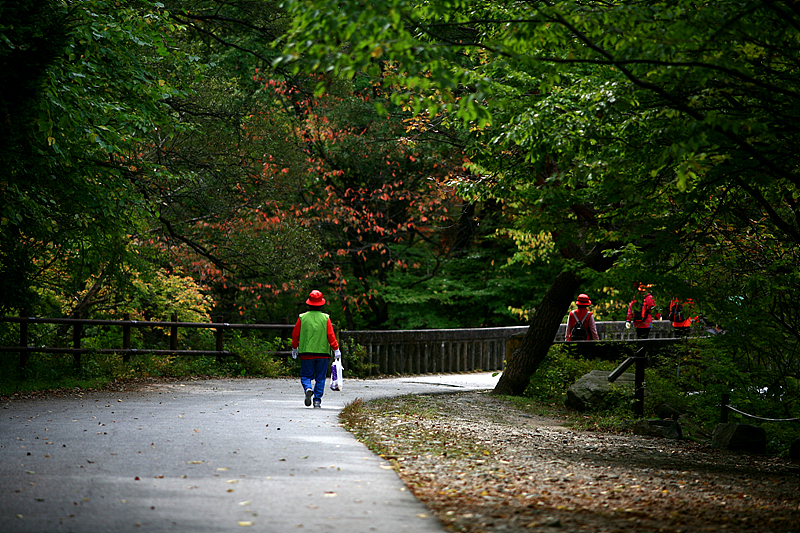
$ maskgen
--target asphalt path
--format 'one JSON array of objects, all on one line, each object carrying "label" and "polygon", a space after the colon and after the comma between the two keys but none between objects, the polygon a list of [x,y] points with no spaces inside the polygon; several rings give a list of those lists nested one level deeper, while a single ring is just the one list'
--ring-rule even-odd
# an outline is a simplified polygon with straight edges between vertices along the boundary
[{"label": "asphalt path", "polygon": [[345,380],[343,392],[325,391],[322,410],[305,407],[299,379],[245,379],[192,381],[153,385],[136,392],[100,392],[4,402],[0,411],[0,533],[214,532],[253,531],[276,533],[316,531],[367,532],[445,532],[440,522],[410,493],[387,462],[367,449],[339,425],[338,412],[357,397],[366,400],[407,394],[492,389],[499,378],[488,372],[371,380]]}]

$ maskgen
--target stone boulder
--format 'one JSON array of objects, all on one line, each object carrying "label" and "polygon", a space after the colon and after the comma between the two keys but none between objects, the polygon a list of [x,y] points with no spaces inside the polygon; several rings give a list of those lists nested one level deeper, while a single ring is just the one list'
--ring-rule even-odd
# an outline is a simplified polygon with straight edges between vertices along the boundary
[{"label": "stone boulder", "polygon": [[675,440],[679,440],[683,438],[682,430],[680,425],[677,421],[673,420],[649,419],[651,420],[637,420],[633,425],[632,430],[634,434],[639,435],[660,438],[666,438]]},{"label": "stone boulder", "polygon": [[766,453],[767,440],[765,431],[762,427],[753,425],[734,423],[720,423],[714,429],[712,435],[712,445],[719,448],[723,448],[731,450],[762,454]]},{"label": "stone boulder", "polygon": [[797,438],[791,443],[789,453],[789,459],[795,462],[800,462],[800,438]]},{"label": "stone boulder", "polygon": [[581,411],[593,409],[601,405],[605,396],[612,390],[622,388],[633,394],[635,383],[635,377],[633,373],[623,373],[612,383],[608,381],[608,376],[612,373],[609,371],[593,370],[581,378],[568,388],[565,403],[567,407]]},{"label": "stone boulder", "polygon": [[656,415],[661,419],[666,419],[670,418],[673,420],[678,420],[684,413],[681,411],[666,403],[661,403],[656,409]]}]

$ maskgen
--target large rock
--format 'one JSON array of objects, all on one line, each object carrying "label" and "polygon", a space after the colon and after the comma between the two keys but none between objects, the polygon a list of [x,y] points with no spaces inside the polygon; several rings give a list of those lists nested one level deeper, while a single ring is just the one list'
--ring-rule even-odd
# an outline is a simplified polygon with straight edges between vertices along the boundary
[{"label": "large rock", "polygon": [[766,433],[762,427],[753,425],[734,423],[720,423],[715,428],[712,434],[712,445],[716,447],[745,452],[762,454],[766,453],[766,446],[767,442]]},{"label": "large rock", "polygon": [[796,462],[800,462],[800,438],[797,438],[791,443],[789,453],[790,460]]},{"label": "large rock", "polygon": [[673,420],[678,420],[684,413],[677,409],[666,403],[662,403],[657,407],[655,411],[657,416],[661,419],[666,419],[670,418]]},{"label": "large rock", "polygon": [[679,440],[683,438],[681,426],[677,421],[671,420],[652,419],[650,420],[637,420],[633,425],[633,433],[638,435]]},{"label": "large rock", "polygon": [[620,376],[612,383],[608,381],[608,377],[611,372],[607,371],[594,370],[583,376],[568,389],[565,401],[565,406],[581,411],[586,411],[597,407],[601,405],[605,396],[612,390],[621,388],[626,390],[633,394],[635,381],[635,377],[633,373],[624,373]]}]

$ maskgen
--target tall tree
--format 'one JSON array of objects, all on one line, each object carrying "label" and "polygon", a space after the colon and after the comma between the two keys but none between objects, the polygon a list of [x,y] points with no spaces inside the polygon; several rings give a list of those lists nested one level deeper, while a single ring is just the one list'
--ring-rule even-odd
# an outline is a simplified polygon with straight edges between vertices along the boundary
[{"label": "tall tree", "polygon": [[215,318],[220,320],[247,319],[281,320],[283,316],[253,312],[276,292],[295,292],[318,261],[318,238],[292,215],[281,217],[275,206],[294,201],[301,183],[304,163],[295,138],[291,104],[275,94],[263,76],[269,70],[272,56],[267,43],[282,31],[285,13],[273,2],[198,0],[177,0],[166,3],[168,19],[179,24],[182,29],[176,48],[202,62],[202,76],[177,72],[167,63],[161,68],[185,91],[166,102],[180,120],[173,128],[161,131],[146,148],[146,157],[162,165],[163,173],[143,173],[136,181],[143,193],[161,206],[147,236],[149,243],[167,253],[168,260],[193,273],[216,297]]},{"label": "tall tree", "polygon": [[[305,224],[316,229],[323,240],[322,274],[344,304],[348,327],[382,328],[389,326],[389,307],[383,293],[389,274],[398,268],[416,268],[410,252],[422,242],[439,243],[443,237],[440,227],[450,225],[451,217],[460,210],[461,199],[447,182],[454,173],[464,170],[458,142],[443,143],[414,134],[405,121],[410,114],[397,108],[388,116],[378,116],[372,102],[381,100],[381,95],[370,86],[360,87],[356,84],[341,83],[320,97],[309,98],[295,97],[292,103],[303,112],[295,133],[307,161],[306,178],[299,203],[285,208],[300,214]],[[434,253],[443,256],[447,252],[434,245]]]},{"label": "tall tree", "polygon": [[[4,79],[18,84],[3,87],[5,122],[10,126],[9,143],[3,143],[3,218],[0,230],[2,246],[2,299],[0,309],[30,311],[36,302],[36,290],[47,284],[44,277],[56,262],[73,262],[96,274],[100,272],[112,273],[126,255],[128,235],[136,231],[151,207],[134,189],[128,177],[131,167],[141,167],[137,147],[153,131],[172,120],[164,100],[177,92],[165,79],[154,76],[147,61],[171,58],[169,42],[172,29],[153,4],[125,4],[95,0],[69,3],[41,2],[34,9],[29,2],[7,2],[3,4],[4,39],[1,46],[6,69]],[[81,286],[86,278],[82,274],[53,280]],[[177,58],[182,65],[192,62],[187,58]],[[27,90],[20,98],[19,89]]]},{"label": "tall tree", "polygon": [[398,75],[386,79],[387,86],[395,87],[395,99],[433,115],[445,110],[455,113],[469,128],[483,128],[469,154],[483,180],[480,195],[513,200],[530,208],[520,224],[534,235],[537,229],[550,229],[561,257],[571,260],[536,310],[527,338],[510,360],[495,392],[521,393],[549,345],[569,302],[586,276],[581,268],[601,269],[628,264],[634,256],[646,273],[704,233],[720,202],[742,195],[756,205],[772,230],[794,244],[799,243],[797,132],[800,11],[792,2],[572,2],[548,3],[386,0],[363,5],[359,2],[296,1],[291,4],[296,18],[293,31],[283,42],[285,63],[300,59],[349,77],[359,70],[376,73],[388,63]]},{"label": "tall tree", "polygon": [[217,292],[219,317],[231,317],[237,308],[230,289],[294,282],[305,277],[306,267],[296,259],[315,263],[316,240],[292,220],[275,220],[275,213],[264,210],[267,203],[290,197],[289,177],[270,168],[268,158],[280,156],[283,170],[292,165],[291,145],[283,140],[292,127],[287,120],[265,123],[253,119],[266,103],[275,107],[252,75],[271,58],[258,55],[280,27],[280,10],[261,2],[172,2],[168,12],[160,2],[83,0],[67,3],[4,2],[1,53],[5,70],[2,91],[4,141],[0,149],[3,164],[0,266],[0,310],[32,312],[42,289],[76,296],[59,300],[80,302],[62,312],[88,314],[103,285],[132,283],[130,266],[192,272]]},{"label": "tall tree", "polygon": [[30,280],[35,274],[31,243],[46,231],[48,224],[37,217],[42,209],[38,198],[29,196],[23,185],[31,179],[39,181],[42,170],[35,169],[38,144],[35,139],[38,100],[43,97],[47,68],[57,60],[66,45],[66,30],[62,12],[55,2],[37,2],[9,1],[0,5],[0,64],[4,73],[0,82],[0,177],[0,195],[2,206],[0,216],[0,314],[15,309],[29,311],[35,299]]}]

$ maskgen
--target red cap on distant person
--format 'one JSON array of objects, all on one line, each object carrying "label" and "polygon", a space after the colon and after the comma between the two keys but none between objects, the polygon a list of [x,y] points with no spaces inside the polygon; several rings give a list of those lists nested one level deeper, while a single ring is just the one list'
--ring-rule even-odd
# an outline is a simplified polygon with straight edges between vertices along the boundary
[{"label": "red cap on distant person", "polygon": [[589,306],[591,305],[591,301],[588,296],[587,294],[580,294],[577,299],[576,304],[580,306]]},{"label": "red cap on distant person", "polygon": [[307,304],[313,306],[323,306],[326,302],[321,291],[317,290],[312,290],[309,295],[309,297],[306,301]]}]

